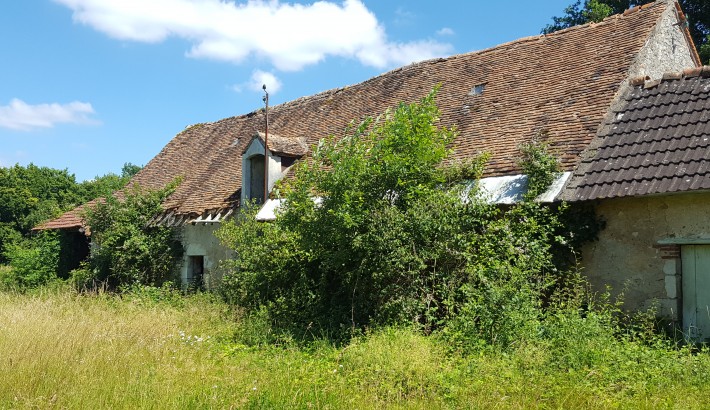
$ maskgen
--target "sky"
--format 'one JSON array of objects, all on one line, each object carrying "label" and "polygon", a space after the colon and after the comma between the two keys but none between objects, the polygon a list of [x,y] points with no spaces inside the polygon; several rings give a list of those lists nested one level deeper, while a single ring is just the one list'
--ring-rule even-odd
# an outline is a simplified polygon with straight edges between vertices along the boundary
[{"label": "sky", "polygon": [[323,91],[354,84],[412,62],[484,49],[523,37],[536,35],[573,0],[426,1],[422,0],[269,1],[199,0],[18,0],[3,2],[0,11],[0,167],[30,164],[68,170],[81,182],[111,172],[119,174],[124,163],[144,165],[178,133],[190,125],[245,114],[263,107],[263,84],[267,85],[271,106]]}]

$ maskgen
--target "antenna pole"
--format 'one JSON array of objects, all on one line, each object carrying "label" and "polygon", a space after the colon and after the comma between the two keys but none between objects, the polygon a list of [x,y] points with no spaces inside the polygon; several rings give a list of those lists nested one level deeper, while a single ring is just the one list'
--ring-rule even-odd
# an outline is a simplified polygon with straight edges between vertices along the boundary
[{"label": "antenna pole", "polygon": [[268,190],[269,170],[268,142],[269,116],[269,95],[266,89],[265,83],[262,87],[266,96],[262,97],[265,104],[265,126],[264,149],[264,193],[263,204],[266,204],[269,194]]}]

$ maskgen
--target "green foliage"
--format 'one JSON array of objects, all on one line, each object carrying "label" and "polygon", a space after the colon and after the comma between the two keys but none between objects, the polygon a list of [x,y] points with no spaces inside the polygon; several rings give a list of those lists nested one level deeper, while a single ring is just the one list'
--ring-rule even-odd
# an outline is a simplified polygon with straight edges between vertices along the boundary
[{"label": "green foliage", "polygon": [[560,166],[556,157],[549,152],[549,147],[544,141],[547,136],[547,131],[541,131],[528,143],[522,144],[519,148],[522,155],[519,161],[519,165],[528,178],[525,196],[527,201],[531,201],[543,194],[560,174]]},{"label": "green foliage", "polygon": [[681,6],[688,20],[689,28],[691,35],[700,55],[701,61],[705,64],[710,64],[710,3],[705,0],[679,0]]},{"label": "green foliage", "polygon": [[91,269],[85,260],[79,267],[70,271],[67,281],[72,288],[83,292],[100,290],[102,284],[98,277],[98,273]]},{"label": "green foliage", "polygon": [[62,213],[78,205],[99,197],[107,197],[117,190],[122,188],[141,167],[126,162],[123,168],[121,177],[111,173],[78,184],[68,171],[35,166],[33,163],[25,167],[18,165],[6,168],[0,168],[0,263],[7,261],[3,250],[13,243],[30,237],[30,230],[45,221],[58,216]]},{"label": "green foliage", "polygon": [[[45,220],[59,215],[63,211],[73,206],[77,199],[72,189],[75,185],[74,176],[69,174],[66,170],[56,170],[31,164],[26,167],[17,165],[6,168],[0,168],[0,253],[11,243],[18,240],[20,236],[28,236],[32,227]],[[0,257],[0,262],[7,260]]]},{"label": "green foliage", "polygon": [[607,309],[598,303],[582,310],[574,303],[545,314],[545,324],[536,340],[523,342],[508,351],[486,348],[469,355],[452,352],[447,339],[426,336],[411,328],[387,328],[371,330],[339,347],[321,339],[307,345],[254,343],[247,345],[232,338],[237,323],[237,338],[244,329],[239,318],[234,322],[231,309],[206,294],[191,295],[174,304],[170,291],[151,289],[116,295],[108,293],[80,294],[65,288],[58,291],[21,293],[0,291],[0,361],[11,376],[0,379],[0,408],[140,408],[163,409],[187,408],[366,409],[447,409],[618,409],[706,409],[710,374],[710,352],[706,349],[677,348],[668,344],[626,337],[615,331],[614,307]]},{"label": "green foliage", "polygon": [[136,165],[129,162],[123,164],[123,166],[121,170],[121,178],[128,179],[132,178],[135,175],[140,171],[142,170],[142,166]]},{"label": "green foliage", "polygon": [[699,49],[698,50],[702,62],[706,65],[710,65],[710,34],[709,34],[705,37],[705,41],[702,44],[698,45]]},{"label": "green foliage", "polygon": [[[553,22],[542,29],[542,33],[548,34],[562,29],[589,22],[597,22],[610,15],[621,13],[628,8],[652,2],[654,0],[584,0],[586,1],[577,0],[565,9],[561,17],[552,17]],[[705,0],[678,0],[688,20],[688,28],[701,57],[701,61],[706,64],[710,64],[710,3]]]},{"label": "green foliage", "polygon": [[4,253],[12,269],[3,280],[5,286],[22,289],[34,288],[49,283],[57,278],[56,274],[59,260],[59,241],[55,232],[42,232],[31,240],[27,239],[14,242],[7,245]]},{"label": "green foliage", "polygon": [[613,8],[609,5],[599,1],[600,0],[590,0],[587,4],[587,8],[584,12],[584,16],[588,21],[593,22],[598,22],[609,16],[613,14]]},{"label": "green foliage", "polygon": [[[138,284],[158,286],[174,277],[176,264],[182,254],[182,245],[171,228],[149,225],[150,219],[162,211],[162,202],[175,189],[177,181],[164,189],[156,191],[144,190],[135,185],[123,190],[120,199],[114,196],[109,196],[86,211],[85,217],[87,224],[91,229],[92,245],[87,267],[94,273],[88,278],[104,283],[111,288],[126,285]],[[87,275],[79,272],[74,275],[83,280]]]},{"label": "green foliage", "polygon": [[131,163],[125,163],[122,169],[121,175],[117,175],[113,173],[109,173],[102,176],[98,176],[91,180],[85,181],[76,186],[76,191],[81,203],[87,202],[97,198],[105,198],[124,187],[135,174],[143,168]]},{"label": "green foliage", "polygon": [[381,403],[390,403],[443,393],[441,372],[448,370],[444,350],[435,339],[426,337],[406,329],[392,328],[385,328],[371,334],[354,339],[341,355],[340,363],[336,371],[341,373],[343,377],[358,385],[359,389],[373,395]]},{"label": "green foliage", "polygon": [[476,187],[461,180],[480,177],[487,156],[451,168],[444,165],[455,133],[437,126],[438,116],[433,92],[418,104],[402,105],[376,119],[367,119],[341,139],[331,138],[318,144],[312,159],[296,165],[295,178],[286,182],[280,191],[285,195],[285,208],[273,224],[255,222],[256,207],[249,207],[236,221],[224,224],[216,234],[237,256],[226,264],[223,291],[228,301],[246,309],[249,314],[266,312],[273,333],[311,338],[326,335],[338,338],[356,334],[369,326],[414,325],[427,333],[439,329],[463,349],[487,343],[506,346],[536,333],[542,301],[562,275],[555,266],[553,246],[567,241],[558,217],[562,209],[532,202],[554,178],[558,163],[537,141],[523,147],[522,168],[530,173],[530,191],[522,203],[504,210],[479,198]]}]

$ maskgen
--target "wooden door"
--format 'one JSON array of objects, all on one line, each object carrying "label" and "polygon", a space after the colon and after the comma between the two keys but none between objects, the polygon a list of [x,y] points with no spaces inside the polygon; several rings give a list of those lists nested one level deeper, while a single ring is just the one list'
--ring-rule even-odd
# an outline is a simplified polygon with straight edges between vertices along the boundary
[{"label": "wooden door", "polygon": [[687,245],[681,247],[682,267],[683,326],[689,339],[695,341],[703,341],[710,338],[710,245]]}]

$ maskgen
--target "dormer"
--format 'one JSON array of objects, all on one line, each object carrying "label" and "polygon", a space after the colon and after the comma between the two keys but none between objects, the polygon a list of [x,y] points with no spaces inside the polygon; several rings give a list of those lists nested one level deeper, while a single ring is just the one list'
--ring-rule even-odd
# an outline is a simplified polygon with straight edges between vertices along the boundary
[{"label": "dormer", "polygon": [[[258,204],[263,204],[264,192],[264,178],[266,170],[268,169],[268,189],[269,193],[276,182],[282,178],[293,163],[307,153],[308,147],[305,137],[285,137],[270,133],[266,139],[265,133],[259,132],[254,135],[242,154],[242,186],[241,203],[247,203],[254,199]],[[268,158],[268,168],[265,163],[265,155],[264,142],[267,139],[266,157]]]}]

